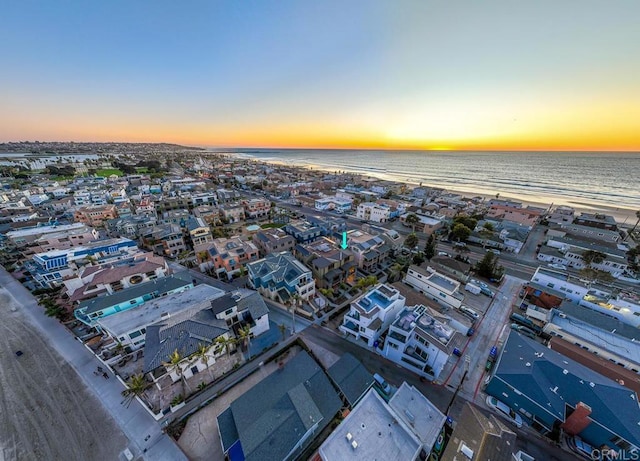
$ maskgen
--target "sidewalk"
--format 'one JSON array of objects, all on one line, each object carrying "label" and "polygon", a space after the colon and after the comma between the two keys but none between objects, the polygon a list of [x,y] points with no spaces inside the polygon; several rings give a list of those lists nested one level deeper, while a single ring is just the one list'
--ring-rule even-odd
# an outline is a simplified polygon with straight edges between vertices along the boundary
[{"label": "sidewalk", "polygon": [[123,399],[121,393],[125,386],[109,372],[110,379],[97,379],[93,372],[102,363],[60,323],[56,319],[45,316],[31,293],[9,274],[4,268],[0,268],[0,284],[7,289],[43,336],[47,337],[53,347],[69,364],[116,422],[129,440],[128,450],[135,456],[139,456],[150,461],[161,460],[174,461],[187,459],[179,448],[167,435],[163,434],[159,426],[149,413],[139,404],[133,403],[128,407],[122,404]]}]

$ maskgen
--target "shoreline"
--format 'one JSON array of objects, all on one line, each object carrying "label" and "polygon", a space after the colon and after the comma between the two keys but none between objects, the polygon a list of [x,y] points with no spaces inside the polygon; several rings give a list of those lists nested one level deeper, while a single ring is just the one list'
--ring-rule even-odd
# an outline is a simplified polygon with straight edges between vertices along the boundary
[{"label": "shoreline", "polygon": [[[632,227],[636,219],[635,210],[631,208],[617,207],[612,205],[582,202],[579,198],[547,197],[551,200],[548,202],[507,192],[497,191],[500,199],[506,199],[520,202],[524,205],[538,207],[547,209],[558,206],[569,206],[575,209],[577,213],[584,212],[601,212],[613,216],[620,226]],[[376,178],[381,181],[391,183],[402,183],[418,187],[420,182],[413,180],[400,180],[389,178],[389,175],[375,171],[354,171],[348,168],[332,169],[322,165],[307,163],[289,162],[279,159],[270,158],[264,159],[241,153],[235,154],[226,153],[234,158],[267,164],[296,168],[312,171],[318,171],[330,173],[337,171],[346,172],[356,176]],[[454,186],[421,182],[424,187],[441,189],[467,197],[479,196],[487,200],[495,198],[495,194],[462,185],[458,187]]]}]

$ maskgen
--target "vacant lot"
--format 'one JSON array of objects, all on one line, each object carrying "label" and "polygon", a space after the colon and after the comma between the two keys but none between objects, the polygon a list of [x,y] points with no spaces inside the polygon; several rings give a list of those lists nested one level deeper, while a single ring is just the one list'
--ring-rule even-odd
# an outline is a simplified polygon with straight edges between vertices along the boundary
[{"label": "vacant lot", "polygon": [[[5,288],[0,288],[0,378],[0,460],[117,460],[120,452],[127,444],[127,440],[101,405],[66,361],[51,348],[49,342],[31,323],[29,317],[21,312],[21,308],[8,293]],[[14,353],[20,349],[24,354],[19,357]]]}]

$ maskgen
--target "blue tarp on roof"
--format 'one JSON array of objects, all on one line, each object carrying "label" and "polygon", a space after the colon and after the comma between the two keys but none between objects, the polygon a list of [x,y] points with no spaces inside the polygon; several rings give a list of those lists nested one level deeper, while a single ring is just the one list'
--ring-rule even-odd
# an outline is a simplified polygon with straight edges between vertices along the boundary
[{"label": "blue tarp on roof", "polygon": [[230,447],[228,454],[230,461],[245,461],[245,458],[240,441],[238,440],[237,442]]}]

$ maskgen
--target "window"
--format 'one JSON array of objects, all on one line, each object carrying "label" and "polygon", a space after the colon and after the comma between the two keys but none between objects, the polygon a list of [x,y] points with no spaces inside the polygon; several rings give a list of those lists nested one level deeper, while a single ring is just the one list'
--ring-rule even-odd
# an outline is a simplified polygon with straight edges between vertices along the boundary
[{"label": "window", "polygon": [[199,373],[199,371],[197,367],[198,366],[195,366],[191,368],[191,371],[193,375],[195,375]]},{"label": "window", "polygon": [[398,349],[398,345],[391,342],[388,343],[390,348],[397,350]]},{"label": "window", "polygon": [[137,331],[130,333],[129,336],[132,339],[136,338],[142,335],[143,334],[139,331]]}]

